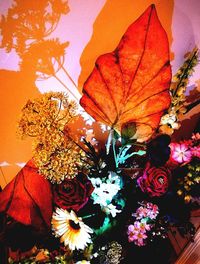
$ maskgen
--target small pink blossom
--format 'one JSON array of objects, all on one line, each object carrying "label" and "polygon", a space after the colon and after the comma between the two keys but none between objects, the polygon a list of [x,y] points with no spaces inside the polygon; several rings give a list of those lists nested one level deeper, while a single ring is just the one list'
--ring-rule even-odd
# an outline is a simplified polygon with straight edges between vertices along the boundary
[{"label": "small pink blossom", "polygon": [[141,206],[137,209],[136,214],[133,214],[133,216],[134,216],[138,219],[146,218],[148,214],[148,209],[142,206]]},{"label": "small pink blossom", "polygon": [[137,210],[135,214],[132,215],[135,217],[137,218],[135,219],[140,219],[149,217],[151,219],[155,219],[159,212],[158,207],[157,205],[150,203],[145,204],[147,205],[141,206],[137,209]]},{"label": "small pink blossom", "polygon": [[171,151],[171,155],[172,159],[179,163],[186,163],[190,162],[192,157],[192,153],[190,149],[189,148],[188,144],[184,143],[171,143],[170,145]]},{"label": "small pink blossom", "polygon": [[138,229],[137,225],[138,225],[139,221],[135,226],[136,221],[134,224],[135,225],[130,225],[128,228],[128,233],[127,231],[128,237],[128,241],[131,242],[135,242],[133,243],[139,246],[144,246],[145,244],[144,240],[147,238],[146,231],[145,233],[145,229],[143,230]]},{"label": "small pink blossom", "polygon": [[191,149],[192,155],[196,157],[200,158],[200,146],[196,146],[192,148]]},{"label": "small pink blossom", "polygon": [[127,235],[128,233],[128,241],[130,242],[134,242],[136,245],[141,246],[145,245],[145,241],[143,241],[147,238],[146,231],[149,231],[150,229],[150,225],[146,224],[146,222],[143,223],[138,221],[135,221],[133,225],[129,225],[128,228]]},{"label": "small pink blossom", "polygon": [[134,243],[139,246],[144,246],[145,245],[145,241],[144,241],[147,237],[148,236],[144,233],[138,233],[135,237]]},{"label": "small pink blossom", "polygon": [[133,242],[134,240],[135,230],[136,232],[134,225],[130,225],[129,224],[127,233],[128,235],[128,240],[129,242]]},{"label": "small pink blossom", "polygon": [[145,222],[140,222],[140,232],[146,232],[146,230],[149,231],[151,229],[151,225],[150,225]]},{"label": "small pink blossom", "polygon": [[158,206],[156,204],[148,203],[147,202],[147,207],[148,211],[147,216],[151,219],[155,219],[157,216],[159,212]]},{"label": "small pink blossom", "polygon": [[140,221],[135,221],[134,224],[134,231],[137,233],[141,232],[145,232],[145,228],[142,226]]}]

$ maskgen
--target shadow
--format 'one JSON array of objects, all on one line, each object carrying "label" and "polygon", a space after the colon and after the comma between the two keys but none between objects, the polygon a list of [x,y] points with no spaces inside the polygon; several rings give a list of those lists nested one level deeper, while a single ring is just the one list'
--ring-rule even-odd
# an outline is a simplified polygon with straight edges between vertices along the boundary
[{"label": "shadow", "polygon": [[0,29],[2,37],[1,48],[4,48],[8,53],[15,50],[20,59],[19,61],[20,71],[29,78],[39,79],[37,77],[46,78],[55,75],[58,70],[63,66],[65,49],[68,45],[68,42],[64,43],[60,43],[58,39],[47,39],[56,28],[62,14],[68,14],[69,9],[66,1],[59,0],[53,1],[54,0],[35,1],[18,1],[14,0],[12,6],[9,8],[6,16],[1,15]]},{"label": "shadow", "polygon": [[[31,1],[13,0],[12,5],[10,6],[6,15],[2,15],[0,21],[1,43],[0,48],[4,49],[8,54],[15,51],[19,57],[18,61],[19,71],[12,71],[0,69],[0,106],[1,132],[0,143],[1,147],[0,162],[7,161],[10,165],[2,168],[3,172],[6,176],[7,183],[18,172],[19,168],[15,162],[24,162],[31,157],[31,138],[25,141],[17,140],[16,133],[17,123],[21,113],[21,109],[25,104],[29,98],[34,98],[38,97],[39,93],[38,89],[35,84],[38,79],[42,80],[56,75],[59,70],[63,66],[65,50],[69,42],[60,43],[58,39],[48,38],[54,32],[62,15],[69,13],[68,1],[56,0]],[[10,58],[12,61],[12,54]]]},{"label": "shadow", "polygon": [[192,138],[191,137],[192,133],[199,133],[200,131],[200,115],[199,117],[200,110],[200,106],[199,102],[200,98],[199,87],[199,81],[197,81],[197,86],[192,89],[190,89],[189,93],[186,97],[186,103],[187,103],[186,107],[188,111],[183,117],[181,121],[181,125],[179,129],[174,131],[174,133],[172,137],[172,139],[180,141],[180,140],[184,140]]},{"label": "shadow", "polygon": [[0,144],[1,148],[0,158],[0,162],[6,161],[13,166],[2,167],[2,170],[5,175],[6,181],[9,182],[14,175],[18,172],[19,168],[15,163],[25,161],[30,158],[31,154],[31,149],[30,138],[28,141],[24,141],[17,138],[16,131],[18,121],[20,117],[22,107],[30,97],[37,97],[39,93],[36,87],[32,78],[25,75],[21,72],[10,71],[6,70],[0,70],[0,108],[1,130]]},{"label": "shadow", "polygon": [[[83,138],[87,139],[85,140],[93,144],[97,151],[101,151],[100,150],[105,148],[105,146],[108,136],[109,131],[105,131],[103,134],[100,124],[101,123],[95,122],[94,121],[92,125],[87,124],[83,117],[80,115],[79,115],[77,120],[73,123],[69,125],[69,126],[71,130],[71,134],[73,135],[73,139],[84,149],[87,150],[87,148],[85,144],[83,143],[82,138]],[[94,142],[93,140],[94,138]]]},{"label": "shadow", "polygon": [[[175,55],[175,59],[176,60],[172,61],[173,67],[173,72],[175,73],[179,68],[182,63],[183,59],[186,54],[185,53],[191,50],[197,45],[198,45],[198,38],[195,36],[197,35],[196,30],[194,27],[194,21],[197,20],[198,22],[199,12],[199,7],[198,9],[199,4],[193,2],[193,3],[188,9],[188,6],[183,4],[181,0],[177,0],[174,12],[173,19],[173,31],[172,33],[174,37],[175,35],[175,40],[173,41],[171,49],[172,49]],[[192,16],[188,15],[190,14],[194,14]]]},{"label": "shadow", "polygon": [[7,52],[14,48],[19,55],[24,55],[23,54],[32,43],[37,42],[42,40],[51,34],[56,28],[62,14],[68,13],[69,9],[66,1],[57,0],[55,1],[51,0],[37,1],[20,1],[14,0],[11,7],[9,8],[6,16],[2,15],[1,20],[0,26],[2,37],[2,41],[1,48],[6,48]]},{"label": "shadow", "polygon": [[133,243],[129,243],[126,254],[124,258],[120,263],[125,264],[132,264],[134,259],[140,260],[139,261],[135,263],[145,264],[149,263],[160,264],[170,264],[175,263],[176,255],[172,246],[169,240],[167,239],[158,239],[158,241],[151,243],[150,244],[143,247],[138,247],[131,244]]},{"label": "shadow", "polygon": [[197,80],[196,82],[198,86],[197,86],[193,88],[192,86],[192,89],[190,89],[189,93],[186,97],[186,103],[190,104],[195,102],[196,100],[197,102],[200,98],[200,91],[199,93],[200,89],[200,80]]},{"label": "shadow", "polygon": [[[181,126],[179,130],[175,130],[173,135],[172,139],[175,139],[177,141],[186,140],[191,138],[192,133],[199,132],[199,127],[197,130],[197,128],[199,125],[199,113],[193,115],[189,118],[188,119],[186,114],[186,119],[185,119],[181,121]],[[199,109],[200,111],[200,107],[198,106],[197,106]]]},{"label": "shadow", "polygon": [[[152,0],[144,0],[137,2],[130,0],[124,1],[107,0],[105,4],[94,23],[93,28],[93,34],[91,39],[88,44],[85,48],[80,58],[80,62],[82,69],[78,82],[79,83],[78,87],[82,88],[84,83],[88,77],[92,70],[95,64],[97,57],[103,54],[110,52],[114,50],[118,44],[121,38],[127,29],[145,10],[148,6],[152,4]],[[154,3],[156,7],[158,15],[162,24],[166,31],[168,36],[170,46],[171,46],[172,40],[171,26],[174,2],[173,0],[165,0],[161,1],[155,0]]]}]

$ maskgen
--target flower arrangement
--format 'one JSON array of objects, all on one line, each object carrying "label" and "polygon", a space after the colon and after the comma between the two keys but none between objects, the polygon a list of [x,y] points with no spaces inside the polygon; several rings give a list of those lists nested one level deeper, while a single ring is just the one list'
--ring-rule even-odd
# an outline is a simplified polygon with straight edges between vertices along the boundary
[{"label": "flower arrangement", "polygon": [[[29,250],[29,255],[24,254],[18,255],[11,254],[10,263],[129,263],[129,259],[143,249],[154,243],[160,244],[166,238],[171,227],[184,228],[185,232],[193,236],[195,231],[190,221],[189,214],[194,198],[199,198],[199,185],[200,134],[195,132],[190,139],[177,142],[171,137],[174,130],[179,128],[180,124],[179,118],[186,110],[184,93],[190,76],[198,60],[198,52],[195,48],[190,54],[171,82],[168,45],[166,34],[159,21],[154,6],[150,6],[140,18],[130,26],[115,51],[99,57],[92,73],[85,83],[80,104],[93,118],[107,126],[107,139],[103,144],[83,137],[78,141],[72,130],[78,114],[78,106],[63,93],[47,93],[34,100],[29,100],[23,109],[18,131],[22,137],[29,136],[34,137],[33,148],[33,157],[0,194],[0,210],[3,214],[5,224],[2,231],[4,243],[14,251],[25,252]],[[158,37],[151,33],[156,30]],[[158,46],[157,37],[160,41]]]}]

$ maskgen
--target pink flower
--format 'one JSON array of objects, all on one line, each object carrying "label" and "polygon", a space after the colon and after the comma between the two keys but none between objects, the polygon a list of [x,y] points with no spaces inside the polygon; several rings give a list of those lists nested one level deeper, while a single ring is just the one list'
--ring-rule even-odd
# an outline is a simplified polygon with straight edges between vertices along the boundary
[{"label": "pink flower", "polygon": [[192,155],[199,158],[200,158],[200,146],[196,146],[192,148],[191,147]]},{"label": "pink flower", "polygon": [[149,217],[151,219],[155,219],[159,212],[158,207],[157,205],[151,203],[147,203],[146,206],[144,203],[144,206],[140,206],[137,210],[135,214],[132,215],[135,217],[137,218],[135,219],[140,219]]},{"label": "pink flower", "polygon": [[137,209],[136,214],[133,214],[133,217],[134,215],[137,219],[141,219],[147,217],[148,213],[148,212],[147,208],[146,208],[142,206],[141,206]]},{"label": "pink flower", "polygon": [[149,209],[153,211],[158,213],[158,206],[155,204],[148,202],[147,205],[147,209]]},{"label": "pink flower", "polygon": [[128,235],[128,240],[129,242],[133,242],[135,238],[136,233],[139,232],[139,229],[136,229],[134,225],[130,225],[129,224],[127,233]]},{"label": "pink flower", "polygon": [[148,213],[147,216],[151,219],[155,219],[157,216],[159,212],[158,206],[156,204],[148,203],[147,204]]},{"label": "pink flower", "polygon": [[179,163],[186,163],[190,162],[192,157],[192,153],[190,149],[189,150],[189,146],[185,143],[171,143],[170,145],[171,151],[171,155],[172,159]]},{"label": "pink flower", "polygon": [[[144,239],[145,240],[147,238],[145,224],[140,223],[140,222],[137,221],[133,224],[135,225],[129,225],[128,228],[128,233],[127,231],[128,237],[128,241],[130,242],[134,242],[136,245],[141,246],[145,245]],[[148,231],[150,228],[149,226]]]},{"label": "pink flower", "polygon": [[134,242],[136,245],[140,246],[144,246],[145,245],[145,241],[144,241],[147,237],[147,235],[143,233],[138,233]]},{"label": "pink flower", "polygon": [[145,241],[144,241],[147,237],[146,233],[146,229],[148,232],[150,229],[150,225],[149,225],[145,223],[146,222],[142,223],[138,221],[136,221],[135,220],[134,225],[130,225],[129,224],[127,233],[128,235],[128,240],[129,242],[133,242],[137,245],[139,246],[143,246],[145,245]]},{"label": "pink flower", "polygon": [[151,226],[145,222],[140,222],[140,232],[145,233],[147,229],[148,232],[151,228]]}]

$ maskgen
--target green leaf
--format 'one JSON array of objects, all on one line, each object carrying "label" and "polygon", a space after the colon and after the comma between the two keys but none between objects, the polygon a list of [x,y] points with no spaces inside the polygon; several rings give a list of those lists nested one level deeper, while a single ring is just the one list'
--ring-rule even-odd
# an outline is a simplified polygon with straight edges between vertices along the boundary
[{"label": "green leaf", "polygon": [[114,224],[115,226],[115,221],[113,221],[111,222],[109,217],[107,216],[106,215],[103,225],[98,229],[93,230],[95,231],[96,236],[102,235],[103,233],[108,231],[109,230],[113,227]]},{"label": "green leaf", "polygon": [[128,140],[130,139],[135,135],[136,131],[136,126],[135,122],[130,122],[132,123],[127,123],[122,126],[122,128],[121,135],[123,139]]},{"label": "green leaf", "polygon": [[120,138],[120,134],[115,130],[114,129],[114,134],[113,135],[116,140],[118,140]]}]

